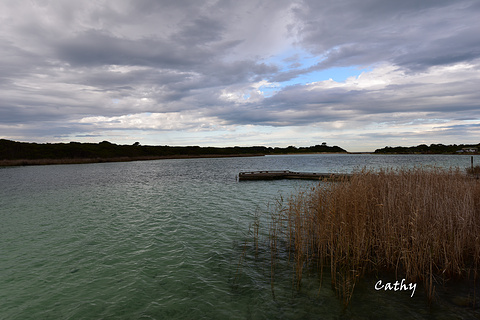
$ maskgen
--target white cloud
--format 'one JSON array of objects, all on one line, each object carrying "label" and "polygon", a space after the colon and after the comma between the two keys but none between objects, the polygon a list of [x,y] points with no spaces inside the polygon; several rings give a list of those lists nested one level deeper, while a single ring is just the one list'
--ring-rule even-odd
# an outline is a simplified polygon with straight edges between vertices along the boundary
[{"label": "white cloud", "polygon": [[197,132],[198,131],[205,131],[220,130],[224,128],[222,121],[212,117],[206,117],[199,114],[167,113],[138,113],[112,117],[98,116],[85,117],[71,123],[77,124],[86,124],[100,130],[116,130],[120,129],[133,130],[154,130],[161,131],[184,130]]}]

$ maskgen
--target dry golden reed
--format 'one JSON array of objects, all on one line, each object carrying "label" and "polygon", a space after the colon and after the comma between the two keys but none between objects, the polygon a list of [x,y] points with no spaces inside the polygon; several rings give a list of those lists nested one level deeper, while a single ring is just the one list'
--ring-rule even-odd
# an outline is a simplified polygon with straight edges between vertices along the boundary
[{"label": "dry golden reed", "polygon": [[436,284],[440,281],[453,278],[470,278],[475,281],[480,270],[480,182],[459,170],[434,168],[415,168],[411,169],[391,169],[374,172],[365,170],[355,173],[348,179],[337,182],[323,182],[311,190],[294,195],[289,200],[278,205],[272,217],[270,236],[272,255],[272,280],[278,243],[284,242],[291,251],[291,258],[295,266],[295,284],[299,287],[306,266],[328,267],[331,271],[332,285],[345,304],[349,302],[358,279],[367,272],[390,271],[413,282],[422,282],[430,300],[434,297]]}]

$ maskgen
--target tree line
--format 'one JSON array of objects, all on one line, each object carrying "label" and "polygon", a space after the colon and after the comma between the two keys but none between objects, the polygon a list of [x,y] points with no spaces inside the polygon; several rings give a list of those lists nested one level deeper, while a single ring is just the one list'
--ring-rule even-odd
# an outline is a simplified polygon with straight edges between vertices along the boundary
[{"label": "tree line", "polygon": [[394,147],[387,146],[383,148],[375,150],[375,153],[382,154],[444,154],[473,153],[478,153],[478,150],[480,150],[480,144],[459,144],[461,145],[453,144],[449,145],[439,144],[430,144],[429,146],[425,144],[420,144],[420,145],[408,147],[404,147],[400,146]]},{"label": "tree line", "polygon": [[328,146],[324,144],[307,147],[300,147],[290,146],[285,148],[277,147],[254,146],[250,147],[211,147],[189,146],[159,146],[141,145],[137,142],[132,145],[118,145],[107,141],[103,141],[99,143],[82,143],[78,142],[62,143],[36,143],[20,142],[3,139],[0,139],[0,160],[37,159],[93,159],[98,158],[102,159],[125,158],[167,157],[182,156],[203,156],[254,155],[263,155],[293,153],[342,152],[347,151],[337,146]]}]

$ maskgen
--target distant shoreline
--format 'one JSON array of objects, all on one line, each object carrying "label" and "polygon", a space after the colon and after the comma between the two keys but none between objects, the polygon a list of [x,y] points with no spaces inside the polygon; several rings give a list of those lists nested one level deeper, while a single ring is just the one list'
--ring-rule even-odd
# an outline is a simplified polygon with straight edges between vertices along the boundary
[{"label": "distant shoreline", "polygon": [[78,142],[62,143],[46,143],[42,144],[36,143],[22,142],[0,139],[0,166],[46,165],[51,164],[72,164],[133,161],[171,159],[206,158],[241,157],[262,156],[273,154],[294,154],[331,152],[335,153],[347,151],[337,146],[318,145],[307,147],[300,147],[290,146],[285,148],[260,146],[242,147],[238,146],[230,147],[171,146],[158,146],[140,145],[139,141],[131,145],[119,145],[106,141],[98,143],[82,143]]},{"label": "distant shoreline", "polygon": [[0,166],[20,166],[93,163],[141,161],[151,160],[172,159],[211,158],[238,157],[245,157],[273,155],[346,154],[358,155],[362,154],[393,155],[416,154],[449,154],[474,155],[479,154],[480,144],[474,145],[454,145],[432,144],[428,146],[424,144],[412,147],[387,147],[370,152],[350,152],[338,146],[329,146],[324,142],[320,144],[308,147],[297,147],[293,146],[283,147],[270,147],[260,146],[242,147],[238,146],[230,147],[171,146],[158,146],[140,145],[139,141],[131,145],[119,145],[106,141],[95,143],[82,143],[78,142],[62,143],[46,143],[42,144],[36,143],[22,142],[0,139]]},{"label": "distant shoreline", "polygon": [[[312,152],[308,153],[286,153],[264,154],[216,154],[194,155],[175,155],[153,156],[128,157],[96,158],[66,158],[22,159],[8,159],[0,160],[0,167],[27,166],[55,165],[70,164],[80,164],[103,163],[123,162],[144,161],[158,160],[179,159],[217,158],[242,157],[252,157],[294,155],[307,155],[330,154],[334,155],[339,154],[344,154],[359,155],[363,154],[380,155],[420,155],[417,153],[389,153],[381,154],[373,152]],[[461,154],[443,154],[446,155],[463,155]],[[424,154],[427,155],[440,155],[438,154]],[[469,155],[479,155],[477,153]]]},{"label": "distant shoreline", "polygon": [[23,166],[56,165],[67,164],[83,164],[98,163],[121,162],[146,161],[156,160],[179,159],[210,158],[248,157],[276,156],[289,155],[304,155],[327,154],[355,154],[357,153],[343,152],[314,152],[310,153],[289,153],[267,154],[227,154],[185,155],[176,155],[154,156],[132,157],[95,158],[62,158],[54,159],[56,158],[48,159],[20,159],[0,160],[0,167]]},{"label": "distant shoreline", "polygon": [[178,159],[210,158],[244,157],[266,156],[263,154],[231,154],[229,155],[176,155],[156,156],[134,157],[125,157],[103,158],[70,158],[48,159],[22,159],[0,160],[0,167],[21,166],[51,165],[70,164],[78,164],[101,163],[122,162],[145,161],[157,160]]}]

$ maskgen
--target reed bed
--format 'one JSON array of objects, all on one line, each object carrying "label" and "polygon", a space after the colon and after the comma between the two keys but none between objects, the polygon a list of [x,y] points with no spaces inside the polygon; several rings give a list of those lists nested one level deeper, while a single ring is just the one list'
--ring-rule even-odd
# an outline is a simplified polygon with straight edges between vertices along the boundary
[{"label": "reed bed", "polygon": [[415,168],[411,169],[391,169],[374,172],[365,170],[354,173],[350,178],[337,182],[323,182],[313,189],[299,193],[284,201],[280,201],[272,214],[270,229],[271,268],[273,282],[279,246],[285,246],[294,265],[295,274],[294,285],[300,286],[304,269],[314,267],[322,274],[324,268],[330,269],[332,285],[346,306],[351,298],[358,279],[367,273],[388,272],[405,278],[410,282],[422,282],[428,298],[431,302],[435,295],[435,285],[449,279],[471,279],[475,282],[480,272],[480,182],[458,170],[434,168]]},{"label": "reed bed", "polygon": [[466,173],[478,179],[480,178],[480,167],[479,165],[475,166],[474,167],[472,162],[472,167],[466,168]]}]

